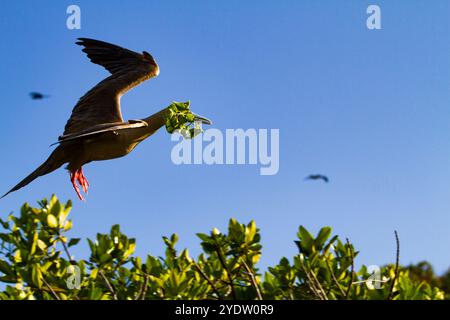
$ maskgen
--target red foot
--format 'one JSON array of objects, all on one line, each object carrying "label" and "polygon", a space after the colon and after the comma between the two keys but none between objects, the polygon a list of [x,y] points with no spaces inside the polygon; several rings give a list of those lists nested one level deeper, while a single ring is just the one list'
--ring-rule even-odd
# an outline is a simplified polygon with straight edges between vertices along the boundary
[{"label": "red foot", "polygon": [[89,184],[85,176],[84,176],[82,168],[70,173],[70,178],[73,186],[80,200],[84,200],[84,199],[77,184],[77,182],[82,187],[83,191],[83,192],[87,194],[89,186]]}]

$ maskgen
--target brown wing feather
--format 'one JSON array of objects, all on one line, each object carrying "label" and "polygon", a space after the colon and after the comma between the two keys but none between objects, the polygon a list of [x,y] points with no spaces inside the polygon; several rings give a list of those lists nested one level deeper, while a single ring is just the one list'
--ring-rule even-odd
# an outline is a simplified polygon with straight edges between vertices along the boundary
[{"label": "brown wing feather", "polygon": [[124,122],[121,114],[120,103],[120,97],[129,90],[143,82],[159,74],[159,68],[152,56],[145,51],[141,54],[106,42],[84,38],[80,38],[76,44],[84,47],[82,51],[86,53],[91,62],[102,66],[112,74],[112,75],[102,81],[84,95],[73,109],[72,114],[65,127],[64,135],[71,134],[86,130],[99,124],[119,122]]},{"label": "brown wing feather", "polygon": [[146,127],[149,125],[145,121],[139,120],[131,120],[128,122],[123,123],[119,123],[101,124],[93,127],[88,131],[82,131],[75,134],[71,134],[59,137],[58,142],[52,144],[51,146],[64,143],[83,138],[90,137],[103,133],[107,132],[111,132],[130,129]]}]

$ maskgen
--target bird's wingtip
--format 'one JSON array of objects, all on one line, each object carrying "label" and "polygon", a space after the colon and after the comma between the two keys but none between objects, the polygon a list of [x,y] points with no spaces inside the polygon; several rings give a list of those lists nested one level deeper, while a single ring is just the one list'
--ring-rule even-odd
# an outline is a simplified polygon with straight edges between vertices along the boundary
[{"label": "bird's wingtip", "polygon": [[78,45],[83,45],[87,42],[91,40],[94,40],[92,39],[81,37],[77,38],[77,40],[79,40],[74,43]]}]

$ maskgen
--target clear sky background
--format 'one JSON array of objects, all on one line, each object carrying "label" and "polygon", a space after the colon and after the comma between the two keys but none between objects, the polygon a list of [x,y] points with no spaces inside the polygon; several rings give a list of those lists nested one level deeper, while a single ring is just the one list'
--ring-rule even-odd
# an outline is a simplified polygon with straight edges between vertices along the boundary
[{"label": "clear sky background", "polygon": [[[315,232],[327,224],[343,238],[348,237],[360,252],[358,263],[381,265],[395,260],[394,230],[398,230],[401,241],[401,262],[405,264],[427,259],[442,273],[450,266],[450,29],[450,4],[449,0],[345,1],[47,1],[2,1],[0,5],[1,62],[0,83],[2,102],[0,109],[1,189],[5,192],[42,163],[52,150],[49,146],[60,134],[78,98],[108,74],[104,69],[91,63],[74,43],[77,37],[89,37],[115,43],[133,50],[151,52],[160,65],[161,75],[141,85],[121,98],[124,118],[133,119],[148,116],[173,101],[191,100],[193,110],[212,119],[216,128],[280,128],[280,172],[274,176],[260,176],[258,166],[174,166],[169,155],[174,144],[163,129],[125,158],[90,164],[84,169],[92,187],[85,203],[77,201],[66,171],[61,169],[0,201],[2,218],[26,201],[32,203],[55,192],[61,200],[74,199],[72,236],[94,237],[97,232],[107,232],[112,224],[119,223],[126,234],[138,240],[137,254],[163,254],[162,236],[177,232],[180,237],[180,248],[189,247],[192,254],[199,254],[199,241],[194,234],[216,227],[224,231],[231,216],[245,223],[254,218],[262,231],[263,253],[261,268],[275,263],[283,256],[292,256],[297,252],[293,241],[300,223]],[[366,28],[366,7],[375,3],[382,8],[382,31],[371,31]],[[66,8],[71,4],[80,5],[82,13],[81,30],[68,30]],[[302,181],[309,173],[325,173],[332,179],[329,184]],[[32,101],[28,95],[31,90],[51,94],[50,100]],[[88,246],[84,240],[74,255],[87,258]]]}]

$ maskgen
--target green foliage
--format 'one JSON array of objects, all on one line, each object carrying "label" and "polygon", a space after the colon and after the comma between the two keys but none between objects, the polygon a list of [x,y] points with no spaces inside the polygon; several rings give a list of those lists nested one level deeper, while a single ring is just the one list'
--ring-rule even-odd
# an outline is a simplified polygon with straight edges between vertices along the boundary
[{"label": "green foliage", "polygon": [[190,102],[189,101],[185,102],[173,102],[169,107],[169,113],[166,118],[165,126],[168,133],[172,133],[178,131],[186,138],[194,138],[197,134],[201,132],[201,127],[197,126],[194,127],[195,115],[191,112],[190,107]]},{"label": "green foliage", "polygon": [[[348,241],[342,242],[329,227],[322,228],[315,237],[301,225],[299,229],[296,242],[299,252],[290,260],[285,258],[262,274],[257,265],[261,255],[260,232],[253,220],[247,226],[231,218],[226,234],[214,228],[210,233],[197,233],[203,252],[194,260],[186,249],[179,252],[176,247],[178,236],[162,237],[166,249],[163,257],[148,256],[142,259],[133,255],[137,242],[123,234],[117,224],[113,226],[109,234],[97,234],[95,241],[88,239],[90,257],[86,260],[75,260],[70,253],[71,248],[79,243],[80,239],[67,237],[67,232],[72,228],[72,221],[67,219],[72,203],[61,204],[54,195],[50,200],[40,201],[37,208],[24,204],[18,216],[10,215],[6,221],[0,219],[2,230],[0,234],[0,282],[5,284],[0,299],[122,299],[126,300],[157,299],[389,299],[444,299],[444,294],[438,287],[409,275],[410,269],[400,268],[399,274],[395,275],[395,265],[380,267],[376,282],[371,280],[368,267],[362,266],[358,271],[354,270],[354,260],[358,253]],[[393,278],[397,280],[392,287]]]},{"label": "green foliage", "polygon": [[408,272],[411,279],[416,282],[423,282],[428,284],[434,287],[438,287],[443,290],[446,294],[446,298],[449,299],[450,297],[450,268],[442,275],[436,275],[432,267],[429,262],[423,261],[419,262],[419,263],[407,266],[406,269]]}]

